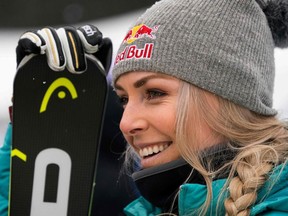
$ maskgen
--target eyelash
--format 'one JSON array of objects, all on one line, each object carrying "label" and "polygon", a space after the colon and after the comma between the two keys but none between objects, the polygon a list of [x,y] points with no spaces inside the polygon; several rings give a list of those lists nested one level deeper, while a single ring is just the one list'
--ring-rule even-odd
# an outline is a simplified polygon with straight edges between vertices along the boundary
[{"label": "eyelash", "polygon": [[147,99],[148,100],[150,100],[165,96],[166,94],[165,92],[155,89],[150,89],[146,91]]},{"label": "eyelash", "polygon": [[[156,89],[151,89],[147,90],[145,94],[148,101],[159,98],[160,97],[162,97],[168,95],[164,92]],[[128,97],[126,96],[120,96],[119,98],[119,102],[124,108],[125,106],[128,102]]]}]

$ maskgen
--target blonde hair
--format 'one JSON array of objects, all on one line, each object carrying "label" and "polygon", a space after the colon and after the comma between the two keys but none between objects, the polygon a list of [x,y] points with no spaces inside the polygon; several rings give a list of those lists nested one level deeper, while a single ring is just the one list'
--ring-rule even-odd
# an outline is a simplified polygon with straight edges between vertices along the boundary
[{"label": "blonde hair", "polygon": [[[228,196],[224,202],[226,215],[249,215],[250,208],[255,202],[257,198],[257,191],[266,182],[268,175],[273,168],[278,164],[286,161],[288,153],[288,133],[284,123],[280,122],[276,117],[262,116],[238,105],[204,90],[183,81],[182,81],[179,91],[178,111],[176,115],[176,141],[179,151],[183,158],[203,176],[207,186],[207,199],[197,214],[204,215],[207,211],[211,202],[212,196],[212,184],[213,176],[218,175],[228,168],[230,171],[224,188],[218,201],[218,206],[223,205],[221,198],[229,188]],[[201,133],[202,128],[198,126],[204,123],[212,130],[211,136],[222,139],[227,141],[227,147],[237,152],[235,158],[216,170],[213,164],[206,164],[210,162],[204,161],[199,149],[200,144],[197,138],[197,134]],[[215,102],[211,104],[211,98],[214,98]],[[192,129],[190,125],[195,125]]]}]

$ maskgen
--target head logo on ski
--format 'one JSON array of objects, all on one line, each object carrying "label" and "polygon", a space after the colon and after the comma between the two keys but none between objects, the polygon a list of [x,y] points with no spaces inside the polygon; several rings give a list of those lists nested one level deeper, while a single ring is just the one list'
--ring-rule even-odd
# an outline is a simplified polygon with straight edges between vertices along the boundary
[{"label": "head logo on ski", "polygon": [[[64,87],[70,92],[72,99],[76,99],[78,97],[77,92],[72,82],[68,79],[64,77],[61,77],[56,80],[50,85],[43,98],[40,109],[40,113],[41,113],[45,112],[49,101],[51,96],[56,89],[60,87]],[[66,93],[64,91],[60,91],[57,96],[61,99],[65,98],[66,97]]]}]

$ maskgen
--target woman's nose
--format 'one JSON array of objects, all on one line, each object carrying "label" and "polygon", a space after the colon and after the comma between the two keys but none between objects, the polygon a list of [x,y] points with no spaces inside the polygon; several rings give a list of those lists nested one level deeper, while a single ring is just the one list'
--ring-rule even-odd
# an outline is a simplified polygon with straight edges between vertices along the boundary
[{"label": "woman's nose", "polygon": [[148,126],[147,116],[143,110],[138,108],[137,110],[137,106],[130,106],[127,104],[123,113],[122,118],[120,122],[120,129],[124,135],[132,136],[143,132],[147,130]]}]

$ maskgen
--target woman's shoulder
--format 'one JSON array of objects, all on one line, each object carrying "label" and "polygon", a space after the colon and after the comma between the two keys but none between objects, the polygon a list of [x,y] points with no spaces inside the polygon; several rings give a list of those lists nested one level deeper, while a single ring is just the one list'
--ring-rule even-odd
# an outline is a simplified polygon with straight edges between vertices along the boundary
[{"label": "woman's shoulder", "polygon": [[287,163],[276,166],[273,170],[267,181],[263,187],[259,190],[257,202],[251,210],[251,215],[256,215],[261,213],[261,215],[279,215],[281,211],[283,213],[280,215],[288,215],[288,204],[287,206],[288,200],[288,164]]},{"label": "woman's shoulder", "polygon": [[0,149],[0,165],[1,163],[0,170],[0,215],[7,215],[8,205],[8,196],[9,186],[10,166],[10,157],[11,143],[12,131],[12,127],[13,126],[9,125],[6,134],[5,139],[3,145]]},{"label": "woman's shoulder", "polygon": [[124,208],[124,213],[128,216],[139,216],[157,215],[161,213],[161,209],[153,205],[143,197],[141,196],[135,200],[129,204],[129,205]]}]

